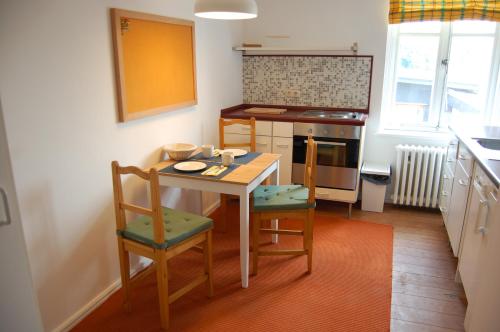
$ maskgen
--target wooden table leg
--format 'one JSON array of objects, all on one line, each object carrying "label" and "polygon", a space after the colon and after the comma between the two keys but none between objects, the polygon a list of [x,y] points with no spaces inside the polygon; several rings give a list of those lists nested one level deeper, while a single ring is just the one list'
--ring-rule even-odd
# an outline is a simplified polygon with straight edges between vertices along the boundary
[{"label": "wooden table leg", "polygon": [[240,264],[241,272],[242,288],[248,288],[249,268],[249,193],[245,192],[240,194]]},{"label": "wooden table leg", "polygon": [[[275,163],[277,163],[277,166],[276,171],[271,174],[271,181],[273,185],[279,185],[279,160]],[[279,226],[278,224],[278,220],[276,219],[272,219],[271,222],[271,228],[277,230]],[[273,244],[277,244],[278,242],[278,234],[272,234],[272,242]]]}]

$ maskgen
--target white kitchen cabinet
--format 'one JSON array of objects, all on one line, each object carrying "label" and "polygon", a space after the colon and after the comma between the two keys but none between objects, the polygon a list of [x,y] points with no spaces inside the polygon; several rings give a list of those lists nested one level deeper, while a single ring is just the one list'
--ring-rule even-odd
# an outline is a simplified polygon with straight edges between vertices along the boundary
[{"label": "white kitchen cabinet", "polygon": [[292,138],[293,136],[293,123],[291,122],[279,122],[275,121],[274,123],[273,121],[273,131],[272,133],[273,137],[287,137]]},{"label": "white kitchen cabinet", "polygon": [[500,304],[500,260],[498,256],[500,252],[500,204],[498,201],[500,198],[497,191],[496,197],[496,201],[490,198],[490,207],[489,211],[490,215],[488,219],[489,223],[486,228],[485,237],[481,243],[477,260],[478,269],[476,273],[476,281],[477,287],[472,298],[468,299],[468,305],[465,322],[465,327],[467,331],[496,332],[500,330],[500,316],[499,312]]},{"label": "white kitchen cabinet", "polygon": [[[256,121],[256,151],[263,153],[272,153],[281,154],[279,173],[279,184],[291,184],[293,138],[293,123],[289,122]],[[249,127],[237,124],[235,125],[227,126],[224,132],[224,138],[226,142],[237,143],[242,143],[250,141]],[[247,150],[250,148],[241,147]]]},{"label": "white kitchen cabinet", "polygon": [[479,252],[482,242],[487,240],[486,228],[493,220],[489,220],[492,216],[489,212],[489,208],[488,196],[493,185],[481,169],[478,164],[476,164],[473,178],[471,191],[467,206],[467,214],[464,222],[462,243],[459,258],[458,268],[465,292],[468,299],[473,298],[476,285],[476,272],[479,268],[478,264]]},{"label": "white kitchen cabinet", "polygon": [[293,138],[281,137],[273,137],[273,141],[272,152],[277,154],[281,154],[279,172],[279,184],[291,184],[292,160]]},{"label": "white kitchen cabinet", "polygon": [[462,231],[466,209],[470,183],[468,175],[459,161],[456,165],[453,187],[446,227],[454,256],[458,256]]},{"label": "white kitchen cabinet", "polygon": [[[256,135],[259,136],[272,136],[273,125],[273,121],[256,121]],[[249,135],[250,133],[250,127],[245,125],[237,124],[232,124],[234,125],[226,126],[224,132],[227,133],[232,134],[236,134]]]},{"label": "white kitchen cabinet", "polygon": [[268,136],[256,136],[256,151],[262,153],[272,153],[273,149],[272,148],[272,137]]},{"label": "white kitchen cabinet", "polygon": [[442,178],[441,179],[441,187],[440,185],[441,190],[439,198],[439,208],[442,213],[445,225],[447,225],[448,221],[449,208],[450,206],[453,183],[454,176],[452,171],[445,165]]}]

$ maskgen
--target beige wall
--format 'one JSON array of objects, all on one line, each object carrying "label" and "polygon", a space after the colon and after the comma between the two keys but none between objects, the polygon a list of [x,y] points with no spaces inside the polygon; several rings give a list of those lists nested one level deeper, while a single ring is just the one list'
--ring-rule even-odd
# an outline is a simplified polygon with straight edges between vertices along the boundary
[{"label": "beige wall", "polygon": [[[443,144],[442,140],[418,137],[390,136],[378,133],[381,111],[388,19],[389,0],[278,0],[257,0],[259,11],[259,18],[247,21],[243,24],[243,41],[251,43],[259,43],[269,47],[307,48],[314,49],[349,49],[353,42],[359,42],[359,54],[374,56],[370,110],[370,116],[367,126],[365,148],[365,160],[395,164],[396,155],[394,147],[398,144],[418,144],[427,145]],[[275,39],[266,36],[286,35],[291,37],[285,39],[281,38]],[[389,188],[386,195],[390,195],[393,189]]]},{"label": "beige wall", "polygon": [[[241,56],[230,48],[240,42],[240,24],[196,19],[197,72],[199,105],[123,124],[117,123],[109,6],[194,20],[192,0],[105,1],[101,0],[57,1],[2,1],[0,9],[0,90],[15,181],[33,277],[46,330],[64,327],[82,308],[116,281],[119,275],[114,224],[110,162],[115,159],[121,163],[145,166],[159,160],[161,146],[169,142],[217,143],[217,114],[221,108],[241,103]],[[195,211],[200,209],[200,193],[172,190],[164,194],[164,203],[169,206]],[[126,188],[134,192],[134,199],[143,200],[144,192],[139,183],[127,181]],[[205,197],[204,205],[212,204],[213,197]]]}]

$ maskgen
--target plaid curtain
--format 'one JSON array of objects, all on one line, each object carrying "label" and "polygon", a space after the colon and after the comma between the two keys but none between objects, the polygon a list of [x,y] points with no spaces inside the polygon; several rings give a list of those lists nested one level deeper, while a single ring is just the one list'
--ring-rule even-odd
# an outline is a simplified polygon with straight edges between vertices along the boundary
[{"label": "plaid curtain", "polygon": [[416,1],[408,0],[390,0],[389,24],[397,24],[406,22],[429,21],[443,21],[466,20],[483,20],[500,22],[500,0],[420,0]]}]

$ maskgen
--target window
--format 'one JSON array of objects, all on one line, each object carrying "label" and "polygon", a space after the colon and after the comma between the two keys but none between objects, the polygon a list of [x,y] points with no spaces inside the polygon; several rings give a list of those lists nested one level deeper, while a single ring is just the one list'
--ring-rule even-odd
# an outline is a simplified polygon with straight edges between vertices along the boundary
[{"label": "window", "polygon": [[452,116],[466,117],[492,124],[500,122],[500,85],[499,80],[500,48],[500,24],[484,21],[457,21],[453,22],[423,22],[389,25],[388,48],[384,88],[383,115],[383,129],[434,130],[446,129]]}]

